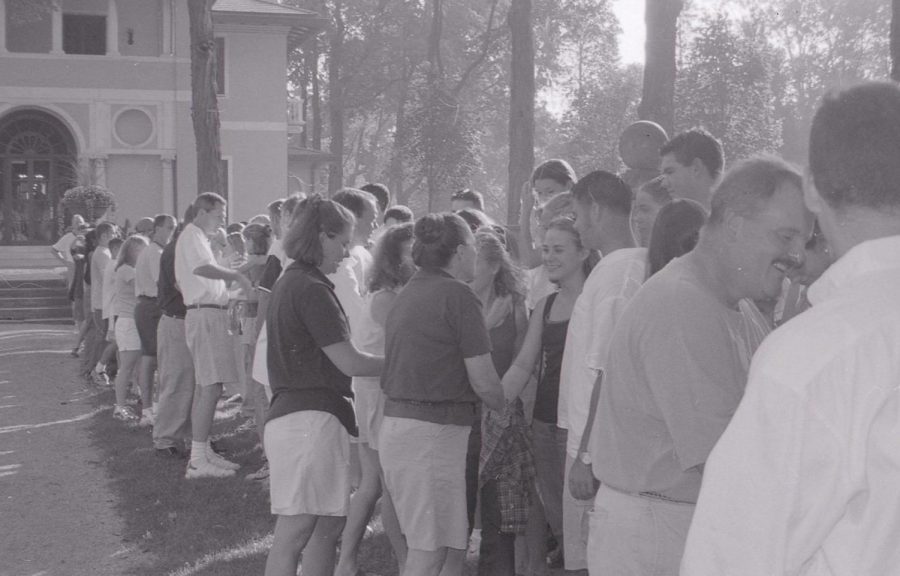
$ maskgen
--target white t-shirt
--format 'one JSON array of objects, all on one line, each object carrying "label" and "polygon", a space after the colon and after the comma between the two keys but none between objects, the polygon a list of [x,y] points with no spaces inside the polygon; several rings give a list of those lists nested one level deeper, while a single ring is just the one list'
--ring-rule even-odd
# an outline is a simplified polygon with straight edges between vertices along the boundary
[{"label": "white t-shirt", "polygon": [[354,246],[350,251],[350,255],[339,263],[337,271],[327,276],[334,285],[334,291],[347,317],[351,332],[351,339],[354,344],[359,344],[357,335],[360,334],[361,328],[366,312],[366,305],[364,298],[366,292],[366,273],[371,265],[372,255],[362,246]]},{"label": "white t-shirt", "polygon": [[102,282],[102,318],[106,319],[115,315],[113,308],[116,297],[116,267],[117,261],[111,258],[107,263],[103,273]]},{"label": "white t-shirt", "polygon": [[54,250],[58,251],[67,262],[71,263],[73,262],[73,258],[71,254],[71,248],[77,237],[72,232],[68,232],[59,239],[52,247]]},{"label": "white t-shirt", "polygon": [[224,306],[228,304],[228,292],[225,280],[211,279],[196,275],[193,271],[201,265],[217,263],[208,238],[204,232],[196,225],[189,223],[178,237],[176,248],[175,263],[175,269],[176,281],[183,296],[185,305],[189,307],[198,304],[211,304]]},{"label": "white t-shirt", "polygon": [[807,291],[812,307],[775,331],[763,342],[753,359],[745,393],[737,411],[707,460],[700,494],[681,567],[681,576],[724,574],[731,576],[783,575],[816,576],[897,574],[900,569],[900,472],[900,303],[900,235],[858,244],[830,267]]},{"label": "white t-shirt", "polygon": [[646,248],[629,248],[617,250],[603,257],[591,272],[574,306],[569,323],[561,370],[557,425],[568,430],[567,453],[576,458],[589,413],[591,397],[598,371],[605,366],[612,333],[624,307],[641,285],[646,277],[647,253]]}]

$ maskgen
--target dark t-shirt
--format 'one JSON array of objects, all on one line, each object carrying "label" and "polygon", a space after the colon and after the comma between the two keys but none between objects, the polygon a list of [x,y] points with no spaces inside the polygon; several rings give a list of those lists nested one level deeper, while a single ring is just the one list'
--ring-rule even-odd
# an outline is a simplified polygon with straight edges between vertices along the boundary
[{"label": "dark t-shirt", "polygon": [[464,359],[491,353],[491,345],[482,314],[482,303],[467,285],[439,269],[420,269],[395,299],[386,321],[386,354],[382,385],[386,396],[385,415],[422,420],[442,424],[472,425],[478,398],[468,380]]},{"label": "dark t-shirt", "polygon": [[261,275],[257,283],[257,287],[261,290],[268,292],[270,292],[281,275],[283,268],[281,262],[277,256],[269,255],[266,261]]},{"label": "dark t-shirt", "polygon": [[186,310],[182,295],[176,284],[175,271],[175,254],[176,242],[173,240],[164,247],[160,259],[160,269],[157,284],[158,291],[157,302],[160,309],[167,315],[179,318],[185,318]]},{"label": "dark t-shirt", "polygon": [[353,437],[358,434],[352,401],[351,378],[342,373],[321,349],[330,345],[350,340],[350,333],[346,316],[333,291],[333,284],[315,267],[299,262],[293,262],[274,285],[267,316],[267,334],[268,342],[267,363],[269,379],[273,395],[267,418],[271,420],[290,413],[307,410],[325,411],[336,416]]}]

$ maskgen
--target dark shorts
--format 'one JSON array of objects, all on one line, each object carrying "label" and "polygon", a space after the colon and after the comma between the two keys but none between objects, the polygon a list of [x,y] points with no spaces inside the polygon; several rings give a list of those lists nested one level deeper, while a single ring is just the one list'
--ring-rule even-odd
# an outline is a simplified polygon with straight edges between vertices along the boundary
[{"label": "dark shorts", "polygon": [[143,356],[157,357],[157,329],[162,313],[157,304],[156,300],[152,299],[139,298],[134,311],[134,316],[141,344],[141,351]]}]

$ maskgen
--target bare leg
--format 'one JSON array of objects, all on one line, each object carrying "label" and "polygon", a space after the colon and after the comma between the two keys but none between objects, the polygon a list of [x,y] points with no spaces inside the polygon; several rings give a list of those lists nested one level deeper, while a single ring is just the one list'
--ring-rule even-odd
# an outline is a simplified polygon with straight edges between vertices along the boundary
[{"label": "bare leg", "polygon": [[153,377],[157,364],[156,357],[152,356],[141,356],[140,362],[140,366],[138,374],[138,383],[141,391],[142,403],[142,409],[144,412],[152,410],[153,402]]},{"label": "bare leg", "polygon": [[[444,547],[434,551],[426,551],[413,549],[409,549],[405,568],[401,576],[437,576],[441,573],[441,569],[444,565],[448,555],[448,548]],[[461,551],[464,555],[465,551]]]},{"label": "bare leg", "polygon": [[133,350],[131,351],[123,351],[119,353],[120,366],[115,381],[116,406],[125,406],[126,399],[131,377],[140,358],[140,350]]},{"label": "bare leg", "polygon": [[347,517],[319,516],[314,531],[303,552],[302,569],[302,576],[332,576],[334,573],[337,542]]},{"label": "bare leg", "polygon": [[392,498],[386,488],[382,478],[381,516],[384,529],[394,551],[398,564],[398,573],[402,574],[405,566],[408,550],[406,540],[401,529]]},{"label": "bare leg", "polygon": [[334,576],[355,576],[358,570],[357,557],[359,546],[365,534],[365,530],[374,510],[375,505],[382,492],[380,463],[377,452],[364,443],[357,444],[360,463],[361,478],[359,487],[351,499],[346,523],[341,538],[340,558]]},{"label": "bare leg", "polygon": [[317,516],[307,515],[286,516],[278,515],[274,532],[273,544],[268,555],[265,570],[265,576],[295,576],[301,553],[312,535],[317,523]]}]

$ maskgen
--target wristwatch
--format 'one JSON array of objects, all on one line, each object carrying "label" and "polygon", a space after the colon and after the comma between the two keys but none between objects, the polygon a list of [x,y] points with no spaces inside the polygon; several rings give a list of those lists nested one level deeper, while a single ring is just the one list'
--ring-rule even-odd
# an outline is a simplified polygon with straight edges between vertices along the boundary
[{"label": "wristwatch", "polygon": [[580,461],[586,465],[591,465],[592,463],[591,457],[589,452],[585,451],[580,453],[579,452],[578,459]]}]

